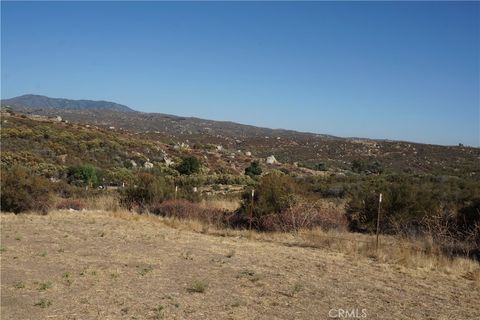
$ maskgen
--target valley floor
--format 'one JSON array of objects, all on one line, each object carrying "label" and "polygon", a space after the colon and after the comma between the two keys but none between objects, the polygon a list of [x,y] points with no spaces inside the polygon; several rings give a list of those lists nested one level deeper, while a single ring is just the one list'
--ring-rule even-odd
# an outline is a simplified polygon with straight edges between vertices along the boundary
[{"label": "valley floor", "polygon": [[173,228],[154,218],[127,219],[100,212],[54,212],[46,216],[34,215],[1,215],[1,319],[328,319],[342,314],[340,309],[351,311],[357,309],[356,317],[361,318],[366,313],[365,319],[480,319],[480,289],[475,282],[433,271],[409,269],[389,264],[382,264],[366,257],[352,257],[322,249],[288,246],[280,243],[252,240],[242,237],[222,237]]}]

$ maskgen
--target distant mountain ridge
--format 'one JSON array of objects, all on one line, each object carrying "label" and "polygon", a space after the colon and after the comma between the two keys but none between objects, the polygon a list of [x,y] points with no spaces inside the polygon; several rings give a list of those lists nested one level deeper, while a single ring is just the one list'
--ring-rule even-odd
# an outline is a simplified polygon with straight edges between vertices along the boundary
[{"label": "distant mountain ridge", "polygon": [[107,110],[123,112],[133,112],[134,110],[124,105],[112,102],[106,101],[82,100],[75,100],[60,98],[53,98],[40,95],[27,94],[9,99],[1,99],[1,105],[8,105],[14,107],[41,108],[68,109],[79,109],[88,110],[92,109],[101,110]]},{"label": "distant mountain ridge", "polygon": [[263,137],[267,136],[278,137],[314,137],[326,139],[341,139],[330,135],[310,133],[284,129],[275,129],[259,127],[227,121],[219,121],[159,113],[147,113],[134,110],[127,106],[108,101],[74,100],[47,97],[39,95],[28,94],[8,99],[0,100],[3,107],[9,106],[18,113],[33,114],[53,117],[60,116],[66,120],[74,122],[127,129],[138,132],[161,132],[171,136],[184,136],[201,135],[205,137],[227,137],[235,139],[240,139],[248,137]]}]

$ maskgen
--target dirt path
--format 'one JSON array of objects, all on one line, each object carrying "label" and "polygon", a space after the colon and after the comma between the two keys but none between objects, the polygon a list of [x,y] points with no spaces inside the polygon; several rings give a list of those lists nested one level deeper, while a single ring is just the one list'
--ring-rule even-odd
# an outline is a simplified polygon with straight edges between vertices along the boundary
[{"label": "dirt path", "polygon": [[243,238],[221,237],[179,230],[148,220],[128,221],[100,213],[56,213],[46,216],[24,215],[19,216],[5,215],[1,217],[1,319],[328,319],[339,314],[339,309],[357,309],[356,316],[367,319],[480,319],[480,289],[470,280],[453,278],[447,275],[380,264],[365,258],[353,258],[319,249],[290,247],[275,243],[254,241]]}]

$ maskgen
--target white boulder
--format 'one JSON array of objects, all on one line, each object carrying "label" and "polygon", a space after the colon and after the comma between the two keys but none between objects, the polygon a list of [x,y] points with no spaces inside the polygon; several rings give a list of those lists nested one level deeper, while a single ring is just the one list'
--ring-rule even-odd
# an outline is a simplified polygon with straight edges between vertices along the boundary
[{"label": "white boulder", "polygon": [[266,158],[266,163],[269,164],[277,164],[278,162],[275,157],[276,156],[272,155]]}]

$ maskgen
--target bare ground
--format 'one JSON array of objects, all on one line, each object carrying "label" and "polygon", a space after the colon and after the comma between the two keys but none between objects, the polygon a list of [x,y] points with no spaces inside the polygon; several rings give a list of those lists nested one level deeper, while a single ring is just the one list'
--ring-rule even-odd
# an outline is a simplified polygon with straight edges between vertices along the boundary
[{"label": "bare ground", "polygon": [[1,319],[327,319],[338,314],[338,309],[358,309],[357,317],[363,317],[362,308],[366,313],[366,319],[480,319],[480,289],[474,281],[433,271],[414,269],[378,262],[366,257],[351,256],[322,249],[288,246],[281,243],[253,240],[243,237],[222,237],[173,228],[154,218],[125,219],[99,212],[76,213],[56,212],[46,216],[32,215],[1,215]]}]

